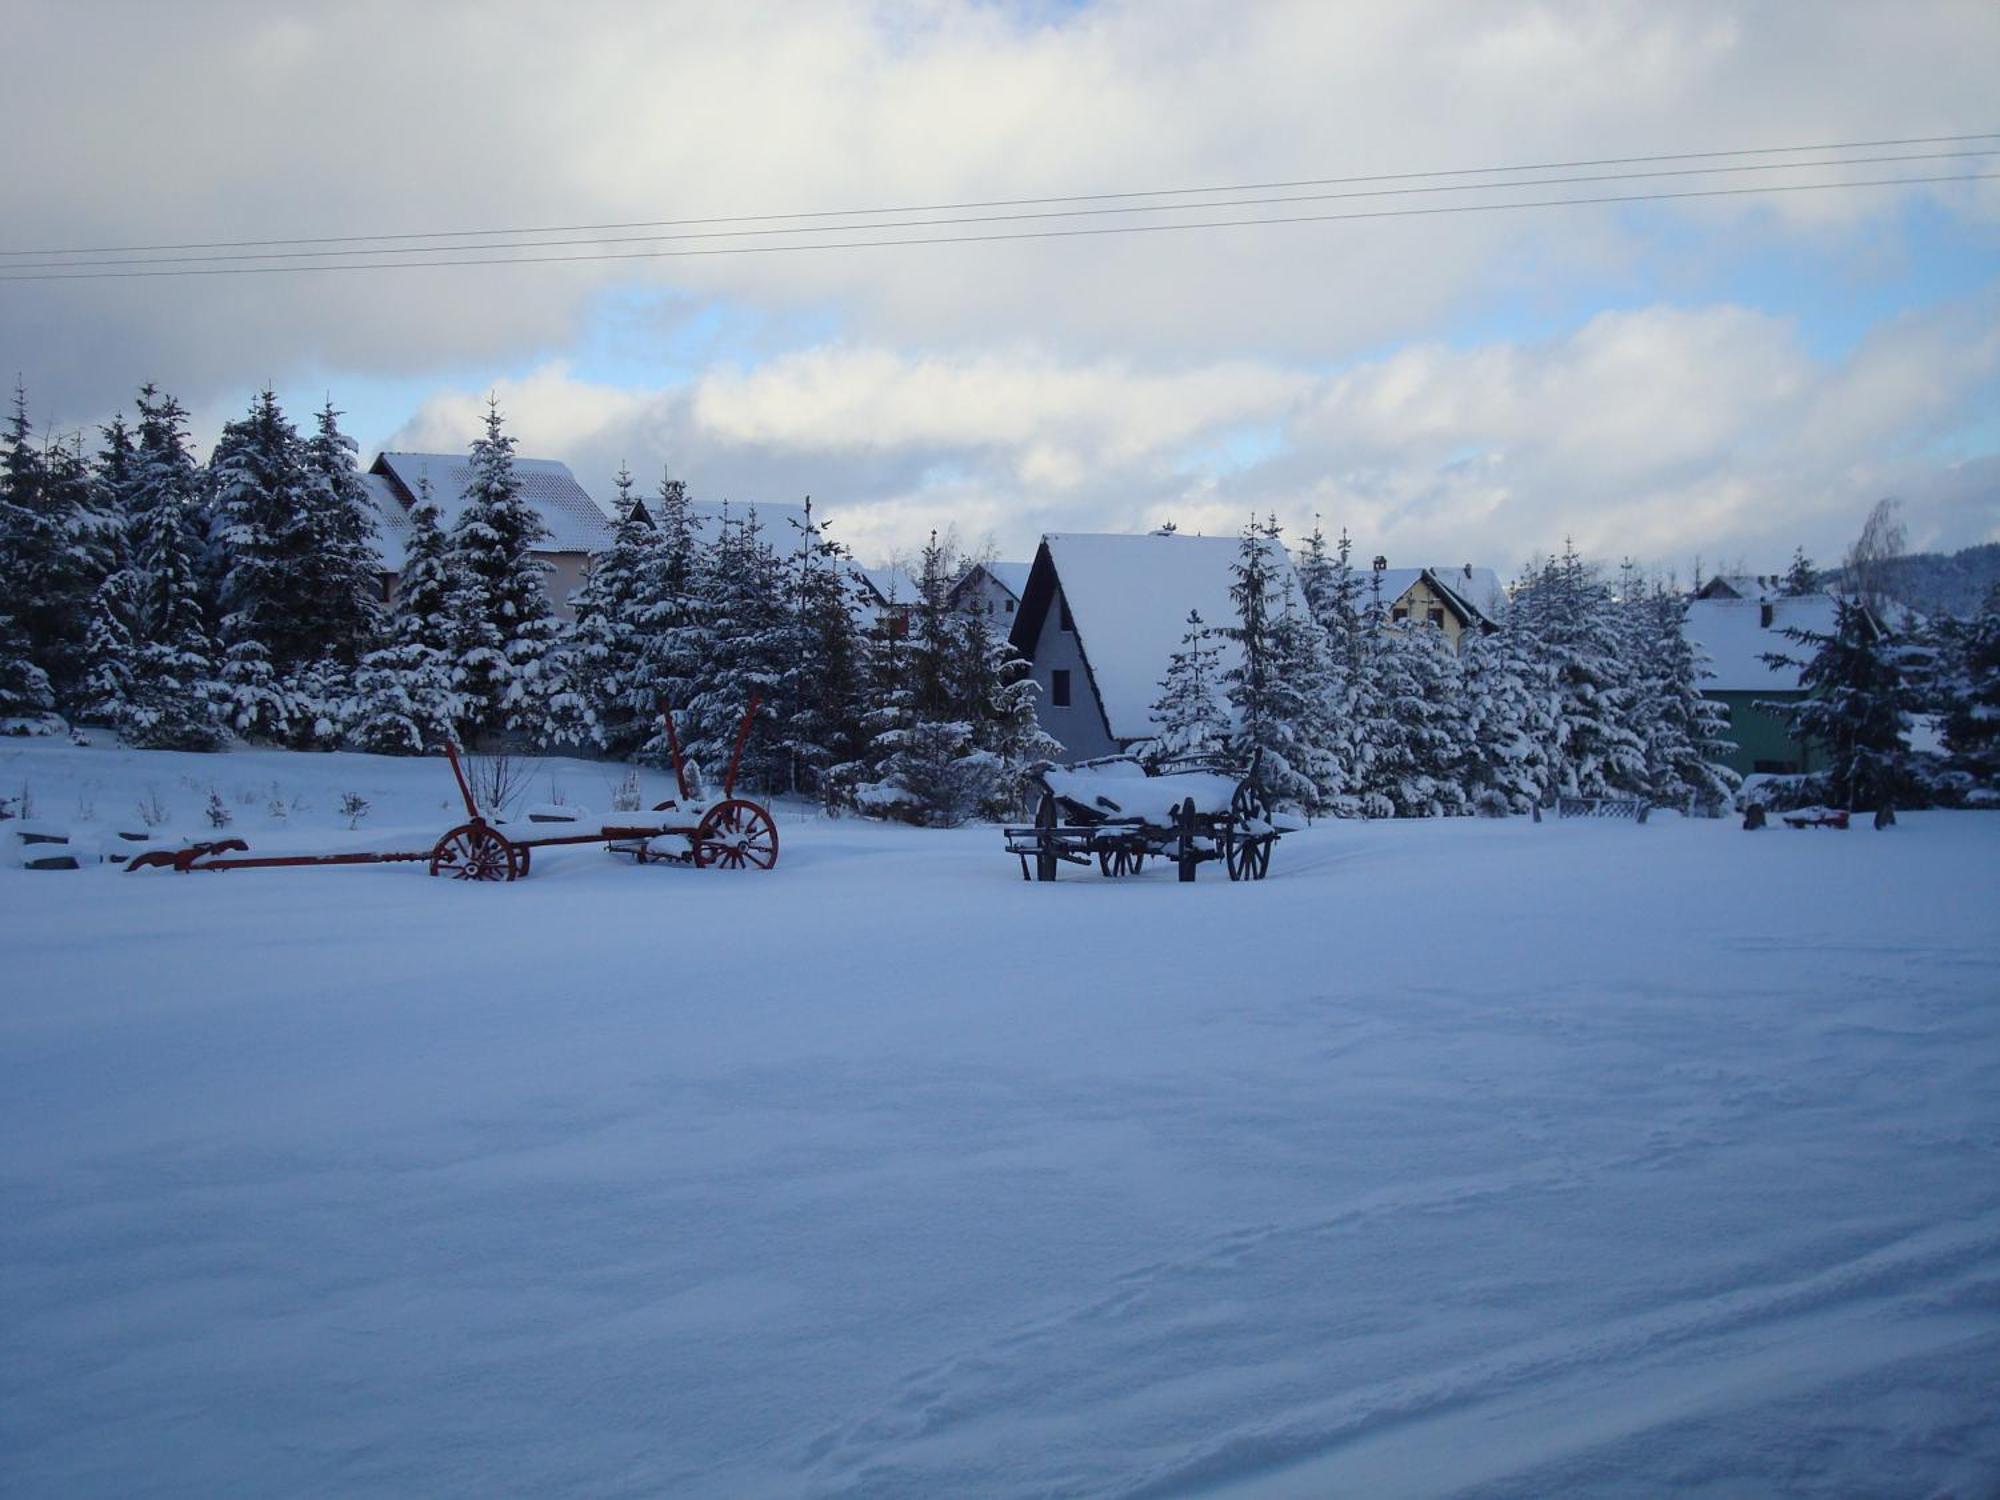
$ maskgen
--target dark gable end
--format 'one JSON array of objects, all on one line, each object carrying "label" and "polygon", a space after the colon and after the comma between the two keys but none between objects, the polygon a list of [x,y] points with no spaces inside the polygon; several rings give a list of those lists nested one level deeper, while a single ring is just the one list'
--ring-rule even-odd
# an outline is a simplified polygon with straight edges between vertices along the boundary
[{"label": "dark gable end", "polygon": [[[1060,584],[1048,544],[1045,539],[1039,544],[1009,636],[1009,643],[1014,653],[1034,667],[1036,649],[1050,610],[1054,607]],[[1124,744],[1111,731],[1104,703],[1081,631],[1076,630],[1074,637],[1091,701],[1106,739],[1116,745]]]}]

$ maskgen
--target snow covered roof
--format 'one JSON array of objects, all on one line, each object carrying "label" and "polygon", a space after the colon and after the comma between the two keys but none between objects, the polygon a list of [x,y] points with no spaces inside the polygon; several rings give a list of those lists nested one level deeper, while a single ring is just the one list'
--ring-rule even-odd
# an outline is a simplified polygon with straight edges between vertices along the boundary
[{"label": "snow covered roof", "polygon": [[[580,484],[565,464],[555,460],[515,458],[514,465],[523,497],[535,510],[551,534],[534,549],[545,552],[598,552],[608,546],[612,538],[612,520]],[[421,477],[428,476],[443,526],[449,530],[465,506],[465,489],[473,478],[469,455],[383,452],[370,471],[393,481],[405,510],[413,503]]]},{"label": "snow covered roof", "polygon": [[1694,597],[1701,600],[1720,599],[1736,599],[1758,601],[1781,597],[1785,580],[1779,575],[1716,575],[1701,586]]},{"label": "snow covered roof", "polygon": [[912,604],[919,598],[920,590],[916,578],[905,568],[899,565],[867,567],[858,564],[853,567],[854,576],[874,595],[876,603],[883,604],[893,603],[904,605]]},{"label": "snow covered roof", "polygon": [[[1158,731],[1150,712],[1173,652],[1180,648],[1190,610],[1198,610],[1209,627],[1230,627],[1237,617],[1229,592],[1240,543],[1236,537],[1173,535],[1045,534],[1012,634],[1016,651],[1030,655],[1056,586],[1070,607],[1076,634],[1113,738],[1127,741],[1150,737]],[[1290,557],[1279,542],[1265,543],[1281,587],[1293,577]],[[1236,665],[1239,648],[1226,638],[1217,638],[1222,669]],[[1044,558],[1050,571],[1044,583]]]},{"label": "snow covered roof", "polygon": [[1764,652],[1782,652],[1806,657],[1812,653],[1784,635],[1786,628],[1800,628],[1818,632],[1831,632],[1836,620],[1836,600],[1827,594],[1765,600],[1717,597],[1690,601],[1683,633],[1710,656],[1712,676],[1702,684],[1709,691],[1798,692],[1799,668],[1772,666],[1760,660]]},{"label": "snow covered roof", "polygon": [[373,546],[379,571],[393,574],[402,572],[411,528],[407,513],[390,480],[371,472],[360,476],[363,489],[370,504],[374,525]]}]

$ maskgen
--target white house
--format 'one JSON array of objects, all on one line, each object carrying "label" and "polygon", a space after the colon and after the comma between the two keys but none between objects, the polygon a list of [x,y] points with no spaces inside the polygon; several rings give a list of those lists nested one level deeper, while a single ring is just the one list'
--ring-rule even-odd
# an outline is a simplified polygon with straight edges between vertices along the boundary
[{"label": "white house", "polygon": [[[1038,687],[1037,713],[1042,728],[1062,744],[1070,762],[1118,752],[1159,732],[1150,714],[1173,653],[1180,648],[1191,609],[1216,630],[1234,625],[1238,616],[1229,592],[1240,545],[1236,538],[1183,535],[1045,534],[1028,574],[1009,637],[1014,650],[1028,661]],[[1279,543],[1270,542],[1270,562],[1283,581],[1291,578],[1291,560]],[[1236,644],[1218,634],[1219,667],[1226,671],[1241,659]]]},{"label": "white house", "polygon": [[982,614],[1011,630],[1012,618],[1018,611],[1032,564],[1024,562],[995,562],[975,563],[952,587],[950,601],[953,607],[965,613]]}]

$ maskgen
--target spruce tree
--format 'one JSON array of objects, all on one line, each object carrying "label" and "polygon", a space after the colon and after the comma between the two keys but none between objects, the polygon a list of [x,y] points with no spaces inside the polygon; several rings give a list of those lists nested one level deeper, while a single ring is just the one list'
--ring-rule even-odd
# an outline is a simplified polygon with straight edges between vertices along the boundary
[{"label": "spruce tree", "polygon": [[610,546],[594,557],[584,583],[571,597],[573,621],[561,640],[562,687],[552,706],[557,737],[575,743],[590,743],[621,759],[639,750],[651,735],[657,711],[643,707],[642,667],[644,640],[638,629],[637,615],[654,534],[634,491],[630,471],[622,467],[616,478],[615,518]]},{"label": "spruce tree", "polygon": [[410,529],[387,644],[364,657],[356,674],[353,738],[361,748],[377,753],[414,755],[432,752],[454,736],[461,709],[453,684],[451,649],[454,628],[450,613],[458,592],[453,570],[454,558],[427,475],[419,475],[416,498],[409,514]]},{"label": "spruce tree", "polygon": [[1801,701],[1760,703],[1758,707],[1785,717],[1795,738],[1816,746],[1826,755],[1826,800],[1835,806],[1858,811],[1888,808],[1907,791],[1907,716],[1904,710],[1904,690],[1891,643],[1862,604],[1845,598],[1837,600],[1834,628],[1826,633],[1793,626],[1782,631],[1796,645],[1812,652],[1766,653],[1763,659],[1775,666],[1797,667],[1806,697]]},{"label": "spruce tree", "polygon": [[118,722],[126,741],[142,748],[214,749],[221,743],[215,708],[216,671],[203,586],[208,527],[199,499],[199,476],[187,447],[186,412],[178,401],[149,385],[142,390],[132,484],[133,526],[132,558],[140,632],[133,665],[131,695]]},{"label": "spruce tree", "polygon": [[19,676],[22,685],[40,680],[59,703],[73,698],[85,668],[82,648],[92,589],[103,571],[88,517],[88,475],[77,446],[50,438],[37,447],[28,416],[25,390],[17,386],[12,417],[0,434],[0,613],[13,619],[12,652],[38,675]]},{"label": "spruce tree", "polygon": [[1951,663],[1945,675],[1947,704],[1943,741],[1955,767],[1972,775],[1989,788],[2000,782],[2000,583],[1990,587],[1976,616],[1960,631]]},{"label": "spruce tree", "polygon": [[1557,718],[1553,692],[1528,642],[1509,620],[1493,632],[1472,632],[1462,639],[1461,658],[1464,674],[1464,786],[1470,810],[1489,816],[1529,812],[1548,798],[1553,783],[1548,750],[1554,739]]},{"label": "spruce tree", "polygon": [[1806,556],[1802,546],[1795,548],[1794,556],[1784,580],[1781,591],[1784,597],[1803,597],[1819,593],[1822,589],[1818,571]]},{"label": "spruce tree", "polygon": [[1667,806],[1720,807],[1735,793],[1741,778],[1723,762],[1734,747],[1727,737],[1728,721],[1724,705],[1703,693],[1701,683],[1710,675],[1707,656],[1684,632],[1689,601],[1677,591],[1658,583],[1635,607],[1644,627],[1638,671],[1643,685],[1637,722],[1645,747],[1647,793],[1654,802]]},{"label": "spruce tree", "polygon": [[859,728],[865,651],[849,598],[848,553],[814,517],[809,497],[791,569],[789,613],[794,644],[786,694],[790,712],[778,731],[789,758],[791,790],[814,797],[827,807],[836,805],[851,787],[851,768],[864,750]]},{"label": "spruce tree", "polygon": [[304,526],[311,540],[310,567],[307,574],[311,600],[310,619],[327,647],[318,654],[349,666],[374,645],[384,623],[376,551],[374,514],[357,462],[357,443],[339,428],[339,413],[329,399],[316,415],[314,432],[304,443]]},{"label": "spruce tree", "polygon": [[490,400],[484,435],[472,442],[465,504],[451,532],[457,586],[451,610],[454,623],[455,689],[462,697],[463,738],[473,744],[510,730],[536,742],[546,734],[548,701],[555,687],[547,666],[557,629],[545,581],[550,568],[531,549],[549,535],[537,512],[525,500],[514,464],[515,440],[506,433],[496,400]]},{"label": "spruce tree", "polygon": [[1318,798],[1313,773],[1314,748],[1307,737],[1309,683],[1299,680],[1299,636],[1295,624],[1288,623],[1290,583],[1274,517],[1261,525],[1253,517],[1240,534],[1237,557],[1231,568],[1231,596],[1237,623],[1226,632],[1238,647],[1238,660],[1222,674],[1235,722],[1230,753],[1255,773],[1268,797],[1310,808]]},{"label": "spruce tree", "polygon": [[1230,726],[1229,716],[1220,699],[1221,682],[1220,647],[1214,644],[1215,634],[1202,619],[1198,610],[1190,610],[1179,649],[1171,654],[1168,668],[1160,683],[1160,695],[1151,708],[1151,719],[1159,727],[1149,750],[1150,760],[1160,763],[1219,754],[1226,749]]}]

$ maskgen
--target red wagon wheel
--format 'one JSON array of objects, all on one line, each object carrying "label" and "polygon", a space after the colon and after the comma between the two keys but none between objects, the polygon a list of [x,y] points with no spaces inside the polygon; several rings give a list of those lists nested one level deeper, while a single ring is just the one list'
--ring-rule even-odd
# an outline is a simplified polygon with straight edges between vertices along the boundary
[{"label": "red wagon wheel", "polygon": [[779,849],[778,833],[770,813],[756,802],[730,798],[705,812],[692,838],[694,861],[698,867],[746,868],[769,869],[776,865]]},{"label": "red wagon wheel", "polygon": [[429,869],[432,876],[445,875],[455,879],[482,881],[512,881],[522,872],[518,853],[504,836],[481,824],[467,824],[454,829],[441,838],[432,853]]}]

